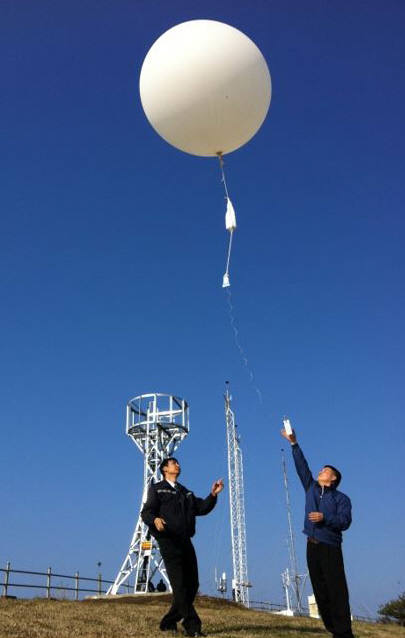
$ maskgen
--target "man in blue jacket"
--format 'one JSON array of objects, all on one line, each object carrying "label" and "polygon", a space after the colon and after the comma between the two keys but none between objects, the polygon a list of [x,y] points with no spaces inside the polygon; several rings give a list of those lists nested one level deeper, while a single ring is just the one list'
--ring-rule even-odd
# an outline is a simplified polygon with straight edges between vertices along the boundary
[{"label": "man in blue jacket", "polygon": [[283,429],[280,433],[291,443],[293,456],[297,472],[306,493],[304,532],[307,536],[307,562],[310,577],[319,612],[326,629],[336,638],[353,638],[348,593],[341,547],[342,539],[342,531],[348,529],[351,523],[351,503],[349,498],[337,489],[341,479],[341,473],[334,466],[326,465],[321,469],[316,481],[313,477],[303,453],[298,444],[295,432],[289,436]]}]

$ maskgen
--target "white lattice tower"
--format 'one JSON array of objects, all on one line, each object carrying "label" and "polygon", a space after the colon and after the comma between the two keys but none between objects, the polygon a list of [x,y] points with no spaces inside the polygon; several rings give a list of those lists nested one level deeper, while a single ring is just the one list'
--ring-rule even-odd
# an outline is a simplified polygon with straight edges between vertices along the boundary
[{"label": "white lattice tower", "polygon": [[140,512],[147,497],[148,490],[150,483],[161,480],[159,466],[163,459],[172,455],[181,442],[187,435],[189,431],[189,413],[188,404],[183,399],[170,395],[158,393],[141,395],[130,400],[127,405],[126,430],[127,435],[132,439],[144,456],[143,495],[138,518],[128,552],[115,580],[107,592],[109,594],[117,594],[120,587],[129,582],[132,574],[133,580],[131,587],[133,593],[148,593],[149,583],[158,571],[170,590],[170,585],[157,542],[150,534],[148,527],[141,519]]},{"label": "white lattice tower", "polygon": [[235,601],[249,607],[249,589],[251,585],[248,580],[246,538],[246,531],[244,497],[243,464],[243,460],[239,437],[236,432],[235,417],[231,407],[231,396],[227,387],[225,395],[225,409],[228,455],[228,467],[230,510],[233,573],[232,588]]}]

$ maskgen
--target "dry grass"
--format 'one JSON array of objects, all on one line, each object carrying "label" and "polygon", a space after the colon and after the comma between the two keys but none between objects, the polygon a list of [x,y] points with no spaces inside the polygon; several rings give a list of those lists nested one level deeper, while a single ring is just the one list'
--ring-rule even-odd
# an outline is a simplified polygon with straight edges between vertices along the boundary
[{"label": "dry grass", "polygon": [[[94,600],[79,602],[37,599],[31,600],[20,600],[0,599],[0,638],[144,638],[152,636],[169,637],[158,630],[158,622],[168,606],[170,596],[166,595],[154,595],[142,597],[119,597],[114,599]],[[230,602],[200,596],[196,604],[203,621],[204,628],[210,635],[222,638],[263,638],[267,636],[274,638],[325,638],[331,635],[326,633],[319,621],[305,618],[288,618],[267,613],[244,609]],[[354,631],[357,638],[386,638],[405,637],[405,629],[395,626],[354,623]]]}]

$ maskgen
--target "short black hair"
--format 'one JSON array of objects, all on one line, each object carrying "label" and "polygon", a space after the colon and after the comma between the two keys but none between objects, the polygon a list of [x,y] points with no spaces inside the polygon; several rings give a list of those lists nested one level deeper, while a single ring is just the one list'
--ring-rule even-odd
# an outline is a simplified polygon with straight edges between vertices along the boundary
[{"label": "short black hair", "polygon": [[328,464],[323,466],[330,469],[335,473],[336,478],[333,482],[334,487],[336,487],[337,488],[341,481],[342,477],[341,473],[338,469],[331,465]]},{"label": "short black hair", "polygon": [[163,468],[167,466],[169,462],[170,461],[174,461],[178,463],[178,460],[174,457],[168,457],[164,459],[163,460],[160,464],[159,469],[162,475],[164,476]]}]

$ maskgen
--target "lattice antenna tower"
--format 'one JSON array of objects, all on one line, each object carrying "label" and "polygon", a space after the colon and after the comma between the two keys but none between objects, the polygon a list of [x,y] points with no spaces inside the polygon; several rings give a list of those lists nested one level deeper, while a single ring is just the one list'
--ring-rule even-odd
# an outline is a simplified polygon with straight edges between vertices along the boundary
[{"label": "lattice antenna tower", "polygon": [[248,580],[245,513],[244,496],[243,461],[241,446],[235,423],[235,415],[231,408],[231,402],[232,398],[229,391],[229,385],[227,381],[225,396],[225,410],[228,456],[228,467],[230,510],[231,536],[233,568],[233,574],[232,587],[234,600],[241,603],[249,608],[249,589],[251,585]]},{"label": "lattice antenna tower", "polygon": [[[287,611],[291,611],[291,607],[299,614],[303,612],[302,599],[307,575],[300,575],[298,569],[298,564],[295,543],[295,537],[293,529],[291,504],[290,500],[288,480],[284,450],[281,450],[283,476],[285,492],[289,534],[288,539],[288,543],[290,563],[290,568],[287,568],[282,574],[282,580],[286,598]],[[294,601],[291,606],[291,599]]]},{"label": "lattice antenna tower", "polygon": [[147,497],[148,490],[151,483],[161,480],[159,466],[163,459],[172,455],[189,431],[189,409],[186,401],[176,396],[158,393],[140,395],[130,400],[127,405],[126,422],[126,433],[137,446],[144,456],[144,461],[142,501],[137,521],[128,552],[113,584],[108,590],[106,594],[116,594],[125,583],[127,591],[130,582],[133,593],[139,594],[148,592],[150,583],[155,575],[159,573],[171,591],[170,584],[156,540],[150,534],[149,529],[140,516],[140,512]]}]

